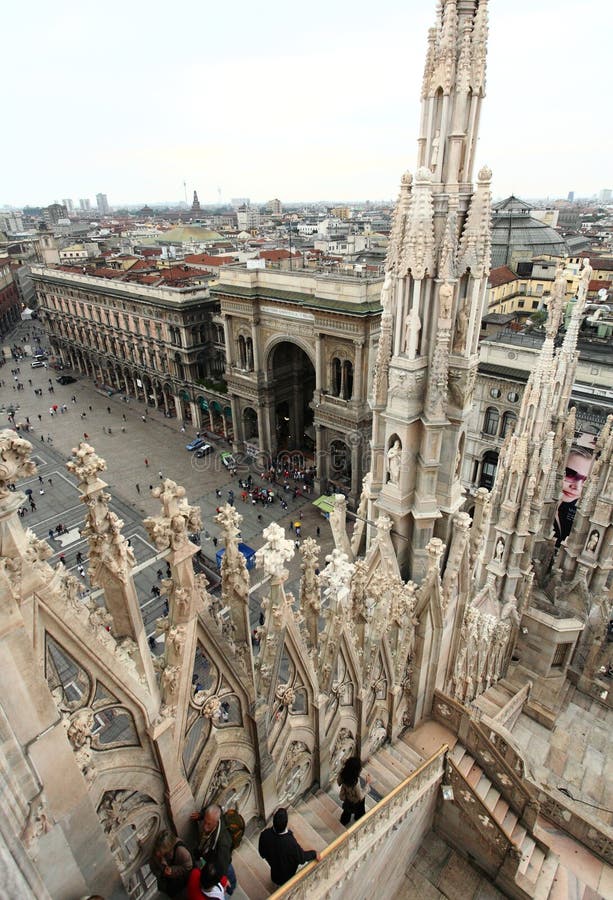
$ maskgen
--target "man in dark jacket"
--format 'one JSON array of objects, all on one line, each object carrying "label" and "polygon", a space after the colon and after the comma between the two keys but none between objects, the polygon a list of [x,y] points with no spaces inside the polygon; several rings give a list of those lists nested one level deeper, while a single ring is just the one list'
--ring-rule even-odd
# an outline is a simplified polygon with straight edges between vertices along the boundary
[{"label": "man in dark jacket", "polygon": [[220,875],[227,875],[229,883],[226,893],[230,895],[234,892],[237,882],[235,871],[231,863],[232,849],[232,837],[224,822],[221,808],[217,804],[212,804],[199,813],[192,814],[192,820],[202,823],[199,839],[199,855],[208,863],[212,863],[215,868]]},{"label": "man in dark jacket", "polygon": [[280,886],[293,877],[299,866],[309,861],[320,858],[318,853],[314,850],[303,850],[287,826],[288,822],[288,816],[286,808],[280,808],[274,814],[272,827],[264,830],[260,836],[258,849],[259,853],[269,864],[271,868],[271,879],[275,885]]}]

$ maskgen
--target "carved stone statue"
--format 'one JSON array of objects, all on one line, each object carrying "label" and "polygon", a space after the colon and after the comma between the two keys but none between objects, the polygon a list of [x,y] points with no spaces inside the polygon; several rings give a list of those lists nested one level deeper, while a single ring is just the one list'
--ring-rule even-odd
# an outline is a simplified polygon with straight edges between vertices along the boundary
[{"label": "carved stone statue", "polygon": [[399,484],[401,464],[402,445],[399,439],[397,438],[387,452],[388,481],[395,485]]},{"label": "carved stone statue", "polygon": [[453,343],[453,350],[457,352],[463,351],[468,328],[468,317],[465,304],[462,304],[459,309],[456,322],[456,326]]},{"label": "carved stone statue", "polygon": [[431,148],[430,165],[431,170],[434,171],[436,168],[438,162],[440,139],[440,130],[437,130],[432,140]]},{"label": "carved stone statue", "polygon": [[404,352],[408,355],[409,359],[415,359],[419,342],[419,334],[421,330],[421,321],[416,308],[412,308],[407,315],[405,319],[404,327],[403,344]]},{"label": "carved stone statue", "polygon": [[505,548],[505,544],[503,538],[499,538],[496,544],[495,551],[495,561],[501,563],[503,558]]},{"label": "carved stone statue", "polygon": [[440,288],[439,293],[439,318],[445,320],[449,320],[451,317],[452,302],[453,294],[453,289],[451,285],[445,282]]}]

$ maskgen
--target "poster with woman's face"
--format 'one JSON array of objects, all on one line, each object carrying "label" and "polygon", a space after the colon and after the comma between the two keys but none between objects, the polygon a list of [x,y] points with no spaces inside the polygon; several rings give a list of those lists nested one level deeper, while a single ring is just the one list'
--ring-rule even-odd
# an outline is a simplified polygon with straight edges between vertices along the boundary
[{"label": "poster with woman's face", "polygon": [[562,493],[557,509],[554,525],[554,529],[557,547],[570,533],[576,512],[577,504],[582,495],[585,483],[590,473],[594,459],[591,449],[587,447],[573,446],[570,451],[566,461],[562,486]]}]

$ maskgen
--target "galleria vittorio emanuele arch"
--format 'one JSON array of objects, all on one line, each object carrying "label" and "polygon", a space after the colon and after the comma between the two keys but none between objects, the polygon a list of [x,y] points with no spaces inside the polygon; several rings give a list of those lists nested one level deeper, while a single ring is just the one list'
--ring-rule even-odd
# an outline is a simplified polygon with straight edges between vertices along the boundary
[{"label": "galleria vittorio emanuele arch", "polygon": [[[274,894],[277,898],[466,897],[611,897],[612,819],[558,791],[555,765],[550,780],[530,762],[516,729],[520,714],[552,733],[573,690],[579,706],[604,720],[612,708],[605,674],[613,645],[607,642],[613,566],[613,421],[609,420],[596,441],[592,467],[567,534],[561,533],[559,499],[575,436],[574,411],[567,408],[577,359],[577,336],[592,270],[587,259],[564,341],[556,341],[566,295],[561,270],[549,303],[546,338],[526,389],[516,428],[505,440],[493,489],[467,497],[459,477],[478,361],[477,346],[489,271],[491,172],[475,160],[486,73],[487,0],[441,0],[428,36],[416,168],[401,177],[381,297],[382,318],[370,404],[373,412],[370,471],[365,478],[357,516],[349,520],[344,496],[338,495],[329,520],[336,548],[324,559],[314,538],[296,546],[274,522],[265,529],[256,569],[269,587],[255,641],[249,611],[250,574],[239,548],[241,516],[232,505],[221,506],[216,518],[222,534],[221,596],[212,596],[204,576],[194,573],[191,535],[207,525],[180,485],[163,478],[153,491],[160,509],[143,524],[171,574],[163,582],[169,614],[157,622],[165,653],[155,659],[148,644],[134,581],[135,560],[103,481],[106,464],[85,440],[77,445],[66,467],[79,482],[94,593],[84,599],[75,576],[48,561],[52,550],[19,519],[20,482],[36,474],[31,445],[10,429],[0,433],[0,750],[2,895],[10,898],[155,897],[158,889],[147,864],[157,833],[168,828],[190,841],[190,814],[213,802],[238,808],[248,827],[233,860],[239,879],[238,897],[264,898],[273,892],[267,865],[257,856],[257,833],[280,805],[289,806],[291,827],[303,843],[321,854]],[[337,776],[344,758],[359,754],[374,778],[365,816],[348,829],[341,826]],[[434,836],[438,850],[464,866],[465,891],[449,887],[450,866],[436,884],[424,868]],[[302,574],[298,596],[286,591],[287,562],[299,552]],[[193,690],[194,663],[205,658],[207,678]],[[601,748],[603,780],[612,775],[605,742]],[[571,729],[567,744],[589,740]]]}]

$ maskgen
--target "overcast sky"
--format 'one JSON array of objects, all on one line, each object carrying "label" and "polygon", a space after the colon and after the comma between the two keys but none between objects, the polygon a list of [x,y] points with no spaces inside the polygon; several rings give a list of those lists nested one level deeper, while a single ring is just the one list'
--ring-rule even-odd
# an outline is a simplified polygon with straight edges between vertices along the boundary
[{"label": "overcast sky", "polygon": [[[0,147],[0,205],[46,204],[64,198],[94,197],[97,192],[107,193],[111,204],[180,200],[197,188],[202,204],[246,195],[254,200],[375,200],[395,197],[402,172],[415,166],[420,90],[428,27],[433,23],[435,0],[311,0],[307,3],[186,0],[162,4],[157,0],[108,0],[104,3],[32,0],[26,4],[7,1],[2,12],[2,132]],[[492,167],[494,195],[566,197],[569,190],[585,197],[613,184],[610,46],[612,31],[611,0],[493,0],[490,4],[490,35],[486,100],[482,115],[477,163]]]}]

